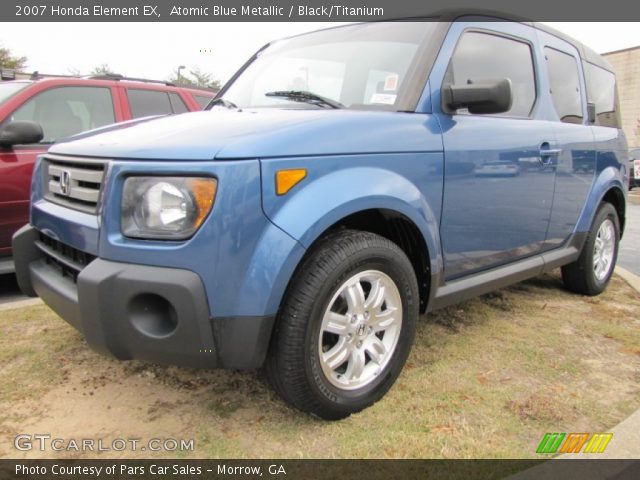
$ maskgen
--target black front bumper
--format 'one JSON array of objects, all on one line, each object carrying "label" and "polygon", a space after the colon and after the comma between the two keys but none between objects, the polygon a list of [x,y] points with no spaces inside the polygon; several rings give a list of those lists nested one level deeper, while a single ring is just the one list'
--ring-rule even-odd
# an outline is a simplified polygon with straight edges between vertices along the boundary
[{"label": "black front bumper", "polygon": [[274,316],[210,318],[206,293],[200,277],[193,272],[179,269],[114,262],[97,258],[91,261],[77,274],[77,278],[63,274],[58,264],[36,246],[40,233],[28,224],[14,235],[13,248],[18,284],[25,294],[39,297],[65,320],[81,332],[91,347],[100,352],[123,360],[138,359],[159,363],[195,367],[258,368],[265,358],[274,321]]}]

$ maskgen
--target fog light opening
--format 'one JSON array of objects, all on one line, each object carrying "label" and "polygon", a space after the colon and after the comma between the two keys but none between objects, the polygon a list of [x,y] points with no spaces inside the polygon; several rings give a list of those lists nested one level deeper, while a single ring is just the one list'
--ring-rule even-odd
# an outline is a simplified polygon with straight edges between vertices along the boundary
[{"label": "fog light opening", "polygon": [[143,293],[135,296],[129,303],[129,319],[134,328],[144,335],[157,338],[167,337],[173,333],[176,329],[178,324],[176,311],[172,304],[165,298],[155,294],[149,293]]}]

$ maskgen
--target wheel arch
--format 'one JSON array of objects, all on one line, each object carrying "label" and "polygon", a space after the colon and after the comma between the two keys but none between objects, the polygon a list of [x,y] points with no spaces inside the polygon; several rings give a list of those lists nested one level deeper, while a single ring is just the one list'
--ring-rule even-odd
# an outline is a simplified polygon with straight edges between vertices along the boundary
[{"label": "wheel arch", "polygon": [[624,231],[626,220],[626,200],[623,191],[619,188],[614,186],[607,190],[602,198],[601,202],[606,202],[612,204],[616,211],[617,212],[620,226],[620,237],[622,237]]},{"label": "wheel arch", "polygon": [[626,219],[626,199],[623,182],[620,178],[619,171],[612,167],[608,167],[601,172],[596,179],[587,200],[581,216],[576,226],[575,232],[588,232],[590,229],[598,209],[599,205],[603,202],[611,203],[617,211],[620,223],[620,231],[621,237],[624,230]]},{"label": "wheel arch", "polygon": [[[304,255],[297,264],[290,281],[304,262],[305,258],[313,251],[315,246],[328,235],[342,229],[355,230],[377,234],[395,243],[408,257],[413,267],[417,279],[420,296],[420,312],[425,313],[433,281],[432,277],[434,265],[432,252],[424,235],[421,228],[410,218],[400,211],[386,208],[370,208],[350,213],[336,220],[315,236]],[[281,298],[286,295],[287,287]]]}]

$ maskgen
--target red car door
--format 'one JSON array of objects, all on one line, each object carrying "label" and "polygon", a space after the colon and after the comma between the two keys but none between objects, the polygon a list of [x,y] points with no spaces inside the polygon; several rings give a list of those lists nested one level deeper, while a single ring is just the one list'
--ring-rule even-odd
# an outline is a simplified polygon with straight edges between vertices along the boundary
[{"label": "red car door", "polygon": [[27,146],[23,147],[15,147],[11,149],[0,149],[0,257],[11,255],[11,237],[18,228],[25,224],[28,218],[31,177],[34,162],[37,156],[46,151],[46,148],[38,146]]}]

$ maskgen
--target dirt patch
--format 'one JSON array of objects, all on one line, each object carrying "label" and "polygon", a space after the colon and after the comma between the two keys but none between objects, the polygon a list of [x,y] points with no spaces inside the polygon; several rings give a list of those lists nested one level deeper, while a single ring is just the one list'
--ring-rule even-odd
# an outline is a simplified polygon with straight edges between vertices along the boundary
[{"label": "dirt patch", "polygon": [[[539,440],[546,431],[606,431],[640,406],[640,296],[616,276],[606,294],[595,298],[575,296],[562,289],[558,275],[541,277],[434,313],[421,320],[411,356],[395,387],[375,406],[340,422],[323,422],[289,408],[267,388],[258,372],[200,371],[135,362],[119,362],[93,353],[77,333],[43,306],[0,313],[0,457],[100,457],[287,458],[534,457]],[[117,438],[138,439],[143,447],[149,439],[194,439],[194,450],[162,452],[136,451],[108,452],[44,451],[19,452],[12,447],[15,435],[45,433],[65,439],[103,439],[106,445]]]}]

